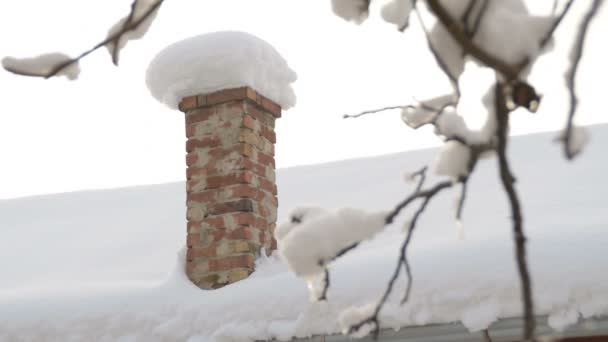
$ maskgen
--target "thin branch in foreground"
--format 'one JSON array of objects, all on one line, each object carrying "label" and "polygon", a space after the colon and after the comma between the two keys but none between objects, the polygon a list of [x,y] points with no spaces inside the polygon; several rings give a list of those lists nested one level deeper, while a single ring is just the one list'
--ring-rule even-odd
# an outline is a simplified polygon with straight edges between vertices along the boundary
[{"label": "thin branch in foreground", "polygon": [[402,109],[410,106],[387,106],[389,107],[377,108],[379,109],[368,110],[361,112],[357,114],[344,114],[343,117],[344,119],[351,118],[356,118],[367,115],[372,114],[374,114],[386,111],[397,109]]},{"label": "thin branch in foreground", "polygon": [[[573,4],[574,0],[569,0],[564,7],[560,14],[554,22],[553,24],[547,33],[543,38],[540,43],[540,45],[541,49],[545,47],[553,35],[555,31],[569,11],[572,4]],[[553,13],[555,13],[557,6],[557,1],[554,1]]]},{"label": "thin branch in foreground", "polygon": [[[325,260],[319,260],[318,263],[321,266],[325,267],[324,272],[323,283],[323,287],[321,295],[317,300],[322,301],[327,300],[327,294],[330,284],[330,276],[329,271],[327,268],[328,263],[335,260],[349,252],[354,249],[359,245],[359,242],[356,242],[344,248],[337,252],[335,256],[330,259],[329,261]],[[299,222],[301,222],[301,218],[298,218]],[[294,222],[293,217],[292,218],[292,222]]]},{"label": "thin branch in foreground", "polygon": [[481,332],[483,332],[484,342],[493,342],[491,337],[489,333],[489,329],[485,329]]},{"label": "thin branch in foreground", "polygon": [[324,272],[323,281],[323,289],[321,294],[317,300],[320,301],[326,301],[327,299],[327,295],[328,289],[330,285],[330,277],[328,269],[326,268]]},{"label": "thin branch in foreground", "polygon": [[475,44],[468,36],[463,27],[460,26],[459,23],[454,20],[449,13],[438,0],[427,0],[427,2],[431,11],[444,26],[454,40],[458,42],[465,51],[465,52],[478,60],[487,66],[490,67],[499,72],[508,80],[516,79],[521,69],[517,66],[513,66],[505,62],[493,55],[487,52]]},{"label": "thin branch in foreground", "polygon": [[497,150],[500,178],[510,204],[513,224],[513,232],[515,243],[515,255],[521,283],[522,300],[524,308],[524,331],[523,336],[525,341],[532,341],[534,334],[536,324],[534,314],[534,307],[532,298],[531,281],[527,263],[526,250],[526,238],[523,229],[523,221],[520,203],[514,184],[515,180],[512,174],[506,153],[508,140],[509,114],[503,89],[504,84],[497,83],[495,87],[495,101],[497,125]]},{"label": "thin branch in foreground", "polygon": [[[386,225],[391,224],[399,213],[406,207],[415,200],[422,198],[423,202],[414,215],[409,225],[407,235],[400,248],[400,255],[396,267],[382,296],[376,306],[372,315],[356,324],[349,326],[348,333],[351,334],[359,330],[370,323],[374,326],[372,333],[374,339],[377,339],[380,327],[378,315],[392,292],[394,285],[400,274],[402,265],[404,264],[408,278],[407,288],[403,303],[409,298],[409,292],[411,288],[412,281],[411,272],[407,258],[407,248],[411,240],[415,225],[419,217],[430,201],[430,199],[443,190],[452,187],[454,183],[450,181],[444,181],[437,184],[431,188],[421,191],[416,191],[409,196],[397,205],[387,216],[385,220]],[[425,171],[421,171],[423,176]]]},{"label": "thin branch in foreground", "polygon": [[[123,35],[131,31],[135,30],[160,7],[164,0],[156,0],[142,15],[141,17],[127,25],[125,25],[122,29],[111,35],[94,46],[90,49],[85,51],[76,57],[59,64],[53,68],[47,73],[42,74],[26,72],[8,67],[5,67],[6,70],[12,73],[23,76],[40,77],[47,79],[55,76],[63,70],[68,67],[79,62],[83,58],[100,48],[111,42],[120,40]],[[132,6],[132,12],[136,6]],[[129,17],[131,18],[132,14],[130,12]]]},{"label": "thin branch in foreground", "polygon": [[461,17],[461,21],[464,28],[468,35],[470,32],[468,25],[469,19],[477,2],[477,0],[469,0],[469,3],[468,3],[462,16]]},{"label": "thin branch in foreground", "polygon": [[[138,3],[139,0],[134,0],[131,6],[131,10],[124,23],[121,31],[127,32],[128,27],[131,23],[134,17],[136,9],[137,9]],[[121,38],[121,36],[117,36],[113,41],[112,39],[112,44],[116,47],[112,52],[112,61],[114,65],[118,65],[119,54],[119,50],[118,46]]]},{"label": "thin branch in foreground", "polygon": [[576,77],[579,65],[582,58],[584,46],[588,30],[591,22],[598,12],[603,2],[602,0],[594,0],[588,11],[585,15],[578,29],[577,36],[571,57],[572,62],[570,68],[566,74],[566,81],[569,92],[569,109],[566,127],[564,137],[564,152],[567,159],[571,160],[576,156],[575,152],[571,150],[571,143],[574,117],[577,109],[578,101],[576,93]]},{"label": "thin branch in foreground", "polygon": [[482,0],[483,2],[479,11],[472,28],[469,33],[470,35],[470,39],[474,39],[475,36],[478,31],[481,24],[481,22],[489,4],[489,0]]},{"label": "thin branch in foreground", "polygon": [[456,212],[456,219],[459,223],[462,219],[462,214],[467,193],[467,190],[468,180],[465,180],[461,182],[461,192],[459,197],[458,204]]},{"label": "thin branch in foreground", "polygon": [[416,14],[421,27],[425,35],[427,43],[428,48],[434,57],[438,65],[450,82],[456,94],[457,98],[460,98],[460,90],[458,80],[456,76],[451,73],[447,65],[435,48],[430,38],[430,34],[424,23],[422,16],[415,2],[413,4],[413,8]]}]

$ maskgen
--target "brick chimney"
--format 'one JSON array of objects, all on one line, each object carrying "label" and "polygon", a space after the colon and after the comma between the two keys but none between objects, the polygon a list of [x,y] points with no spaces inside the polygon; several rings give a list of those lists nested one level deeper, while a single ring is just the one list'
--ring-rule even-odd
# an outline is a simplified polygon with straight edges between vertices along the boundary
[{"label": "brick chimney", "polygon": [[255,261],[264,249],[268,252],[276,248],[273,232],[276,225],[278,200],[275,178],[274,144],[276,140],[274,128],[276,119],[281,116],[281,107],[252,88],[241,87],[183,98],[179,104],[179,110],[185,113],[186,136],[187,192],[187,275],[198,286],[205,289],[214,289],[243,279],[253,272]]}]

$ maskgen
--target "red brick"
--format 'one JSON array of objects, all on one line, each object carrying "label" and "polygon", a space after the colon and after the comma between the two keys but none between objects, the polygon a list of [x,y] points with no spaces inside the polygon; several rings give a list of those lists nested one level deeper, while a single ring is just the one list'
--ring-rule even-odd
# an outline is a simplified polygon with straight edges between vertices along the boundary
[{"label": "red brick", "polygon": [[245,254],[243,255],[231,256],[223,258],[215,259],[208,261],[209,265],[209,270],[212,272],[222,271],[231,269],[236,268],[253,268],[254,264],[254,259],[253,255],[249,254]]},{"label": "red brick", "polygon": [[207,152],[209,156],[210,156],[216,159],[220,159],[226,156],[231,152],[232,152],[232,149],[227,149],[219,147],[214,147],[216,148],[211,149]]},{"label": "red brick", "polygon": [[191,166],[195,164],[198,160],[198,155],[195,153],[191,152],[186,155],[186,164],[187,166]]},{"label": "red brick", "polygon": [[276,184],[273,183],[264,178],[259,178],[259,188],[276,196],[277,192]]},{"label": "red brick", "polygon": [[210,216],[200,220],[191,220],[187,222],[187,226],[189,231],[192,229],[199,230],[226,230],[226,225],[223,216]]},{"label": "red brick", "polygon": [[198,192],[190,193],[187,194],[187,201],[204,202],[211,202],[216,200],[218,196],[218,195],[221,191],[218,189],[209,189],[211,190],[206,190]]},{"label": "red brick", "polygon": [[200,108],[195,110],[191,112],[186,115],[186,124],[190,124],[198,122],[205,121],[215,114],[215,108],[213,107],[210,107],[206,108]]},{"label": "red brick", "polygon": [[217,171],[213,165],[208,165],[210,166],[200,167],[188,167],[186,170],[186,176],[188,180],[190,180],[196,176],[202,177],[214,174],[218,173],[217,172]]},{"label": "red brick", "polygon": [[207,95],[206,97],[207,101],[207,105],[213,105],[227,102],[235,100],[242,100],[248,98],[247,93],[247,87],[240,87],[242,88],[237,88],[221,90]]},{"label": "red brick", "polygon": [[207,189],[217,188],[219,187],[223,187],[236,184],[251,184],[253,180],[253,175],[251,171],[242,171],[237,173],[223,176],[211,176],[207,178]]},{"label": "red brick", "polygon": [[186,148],[187,152],[191,152],[196,148],[213,148],[221,145],[221,141],[219,137],[217,136],[210,136],[200,139],[188,139],[186,143]]},{"label": "red brick", "polygon": [[187,259],[189,260],[193,260],[198,257],[212,257],[216,256],[216,245],[212,245],[208,247],[201,247],[193,246],[187,250]]},{"label": "red brick", "polygon": [[257,123],[255,119],[252,116],[248,115],[244,115],[243,120],[243,127],[248,128],[254,131],[256,131],[258,127],[257,127],[256,123]]},{"label": "red brick", "polygon": [[249,158],[240,158],[236,165],[236,167],[240,170],[249,170],[253,172],[253,173],[262,177],[266,177],[266,171],[264,166],[257,163],[256,163]]},{"label": "red brick", "polygon": [[261,135],[272,143],[276,143],[276,133],[271,129],[265,126],[262,126],[261,129]]},{"label": "red brick", "polygon": [[245,112],[250,115],[254,118],[258,120],[258,122],[263,123],[265,119],[266,114],[261,110],[258,108],[256,104],[247,103],[245,107]]},{"label": "red brick", "polygon": [[212,216],[214,217],[209,217],[205,218],[202,222],[207,225],[213,228],[218,229],[225,229],[226,227],[224,217],[220,216]]},{"label": "red brick", "polygon": [[196,96],[190,96],[182,99],[178,106],[179,110],[183,112],[187,111],[188,110],[196,108],[198,105]]},{"label": "red brick", "polygon": [[256,188],[250,185],[237,185],[228,189],[229,191],[229,196],[233,198],[249,198],[254,199],[257,201],[261,201],[265,195]]},{"label": "red brick", "polygon": [[210,236],[211,236],[211,241],[214,242],[218,242],[225,238],[227,234],[226,230],[210,230],[206,233]]},{"label": "red brick", "polygon": [[228,232],[225,236],[227,239],[232,240],[251,240],[253,236],[253,234],[251,228],[246,226],[243,226]]},{"label": "red brick", "polygon": [[265,227],[267,223],[265,222],[267,221],[262,218],[258,217],[254,214],[252,213],[234,213],[236,214],[232,214],[234,221],[237,225],[250,226],[254,227],[261,228]]},{"label": "red brick", "polygon": [[263,108],[277,118],[281,117],[281,108],[279,105],[263,96],[261,99],[261,103],[260,103]]},{"label": "red brick", "polygon": [[257,155],[257,161],[261,164],[267,166],[269,165],[273,167],[274,168],[275,166],[275,162],[273,157],[269,155],[262,152],[258,152]]},{"label": "red brick", "polygon": [[200,234],[198,233],[189,233],[187,236],[187,246],[190,247],[196,244],[200,243],[201,239],[200,238]]},{"label": "red brick", "polygon": [[188,138],[192,138],[190,137],[194,136],[195,129],[194,125],[190,124],[187,124],[186,127],[186,137]]}]

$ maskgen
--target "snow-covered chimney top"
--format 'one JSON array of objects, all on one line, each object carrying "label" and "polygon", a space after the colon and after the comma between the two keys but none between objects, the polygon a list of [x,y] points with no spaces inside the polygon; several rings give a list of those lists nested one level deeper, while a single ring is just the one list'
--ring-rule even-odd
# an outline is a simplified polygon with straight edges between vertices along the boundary
[{"label": "snow-covered chimney top", "polygon": [[233,31],[222,31],[195,36],[175,43],[160,51],[151,62],[146,72],[146,83],[152,95],[159,101],[174,109],[178,109],[178,103],[184,98],[192,95],[211,93],[219,90],[249,86],[286,109],[294,106],[296,98],[291,85],[298,77],[278,52],[267,42],[248,33]]}]

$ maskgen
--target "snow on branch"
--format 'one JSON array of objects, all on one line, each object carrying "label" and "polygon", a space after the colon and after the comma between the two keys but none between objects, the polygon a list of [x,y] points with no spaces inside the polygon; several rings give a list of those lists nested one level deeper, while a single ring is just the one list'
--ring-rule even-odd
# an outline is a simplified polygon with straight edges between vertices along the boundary
[{"label": "snow on branch", "polygon": [[114,64],[118,66],[119,53],[129,40],[141,38],[147,31],[155,17],[157,12],[164,0],[134,0],[129,15],[122,19],[111,28],[106,38],[88,50],[73,58],[61,53],[51,53],[45,54],[32,58],[22,58],[6,57],[2,59],[2,65],[5,70],[15,74],[24,76],[41,77],[47,79],[56,76],[65,76],[72,81],[77,78],[79,71],[79,61],[83,58],[100,48],[106,46],[110,52]]},{"label": "snow on branch", "polygon": [[[275,233],[278,244],[278,250],[292,272],[308,281],[312,297],[319,299],[325,299],[326,289],[329,285],[329,276],[326,268],[329,263],[352,249],[360,242],[371,238],[384,228],[386,212],[373,212],[369,213],[358,209],[346,208],[334,210],[328,210],[316,207],[301,207],[293,210],[290,215],[290,222],[280,225]],[[317,284],[321,284],[325,289],[320,290]]]},{"label": "snow on branch", "polygon": [[589,27],[592,21],[595,17],[604,1],[600,0],[594,0],[579,26],[574,46],[570,56],[571,65],[569,69],[566,73],[566,82],[569,92],[569,108],[566,126],[562,135],[562,139],[564,143],[564,152],[567,159],[572,160],[583,148],[587,140],[586,134],[580,129],[575,128],[573,123],[578,103],[578,99],[576,93],[576,77],[579,65],[583,55],[583,51]]},{"label": "snow on branch", "polygon": [[332,9],[335,14],[343,19],[347,21],[352,21],[359,24],[366,20],[369,14],[369,7],[372,0],[331,0]]},{"label": "snow on branch", "polygon": [[412,0],[392,0],[383,6],[381,13],[382,18],[387,22],[396,25],[399,31],[403,32],[407,28],[409,24],[409,17],[412,9],[415,5]]},{"label": "snow on branch", "polygon": [[[80,69],[78,61],[74,61],[68,56],[62,53],[56,53],[49,53],[30,58],[22,58],[6,57],[2,59],[2,65],[4,69],[15,74],[25,76],[46,77],[51,74],[55,76],[64,76],[70,80],[74,80],[78,78],[80,71]],[[57,66],[65,66],[63,67],[57,70]]]},{"label": "snow on branch", "polygon": [[105,45],[111,55],[113,64],[118,65],[119,55],[121,49],[126,45],[128,41],[142,38],[148,30],[156,16],[159,7],[164,0],[134,0],[132,4],[130,13],[124,18],[118,21],[108,32],[108,38],[113,38]]}]

